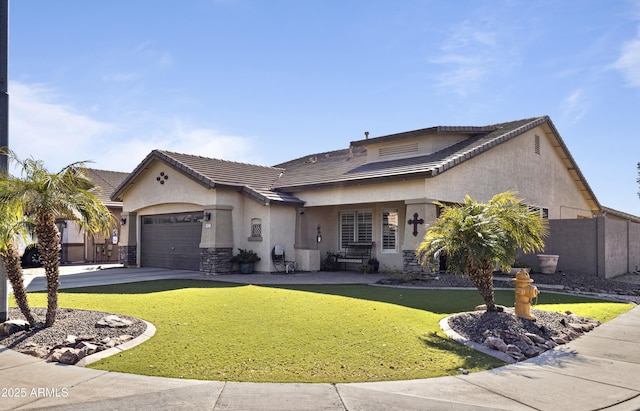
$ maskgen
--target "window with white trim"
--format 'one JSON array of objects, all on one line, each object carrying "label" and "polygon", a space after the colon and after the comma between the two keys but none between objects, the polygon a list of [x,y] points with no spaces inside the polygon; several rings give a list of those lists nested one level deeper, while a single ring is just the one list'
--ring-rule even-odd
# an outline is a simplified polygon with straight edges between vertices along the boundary
[{"label": "window with white trim", "polygon": [[347,244],[353,242],[372,242],[373,234],[372,236],[373,228],[372,224],[373,220],[373,216],[371,211],[350,211],[346,212],[340,212],[339,217],[340,246],[342,249],[346,248]]},{"label": "window with white trim", "polygon": [[385,210],[382,214],[382,252],[397,252],[398,248],[398,229],[399,215],[397,210]]},{"label": "window with white trim", "polygon": [[544,219],[548,219],[549,217],[549,210],[550,209],[536,206],[531,206],[529,207],[532,212],[534,212],[539,213],[541,218]]}]

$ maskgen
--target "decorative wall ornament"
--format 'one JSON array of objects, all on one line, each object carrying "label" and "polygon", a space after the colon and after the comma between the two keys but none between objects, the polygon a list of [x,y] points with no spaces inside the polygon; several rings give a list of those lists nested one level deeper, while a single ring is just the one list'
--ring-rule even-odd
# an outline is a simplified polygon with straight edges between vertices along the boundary
[{"label": "decorative wall ornament", "polygon": [[418,212],[414,213],[413,218],[412,220],[408,220],[408,224],[413,226],[413,236],[418,236],[418,232],[417,227],[419,223],[420,225],[424,224],[424,219],[420,218],[419,220],[418,216],[419,218]]},{"label": "decorative wall ornament", "polygon": [[168,179],[168,175],[163,172],[160,172],[160,174],[156,179],[160,184],[164,184],[166,179],[167,181]]}]

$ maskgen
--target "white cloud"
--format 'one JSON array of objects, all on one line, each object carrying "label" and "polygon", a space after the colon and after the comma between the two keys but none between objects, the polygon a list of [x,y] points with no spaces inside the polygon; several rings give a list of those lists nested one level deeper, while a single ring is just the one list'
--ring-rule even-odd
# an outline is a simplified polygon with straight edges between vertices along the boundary
[{"label": "white cloud", "polygon": [[21,159],[30,157],[45,161],[49,168],[53,171],[74,161],[88,160],[87,155],[91,149],[96,148],[97,142],[105,141],[108,135],[117,131],[116,126],[98,121],[82,114],[68,105],[52,102],[58,98],[51,89],[41,85],[29,85],[18,82],[11,82],[9,86],[9,146]]},{"label": "white cloud", "polygon": [[626,43],[622,46],[621,55],[613,65],[616,69],[620,70],[626,79],[628,85],[632,87],[640,87],[640,28],[636,38]]},{"label": "white cloud", "polygon": [[588,100],[583,89],[577,89],[566,98],[564,99],[563,103],[563,107],[562,111],[565,118],[569,119],[573,123],[579,122],[587,113],[589,104]]},{"label": "white cloud", "polygon": [[235,161],[247,161],[248,154],[251,150],[251,141],[247,138],[223,135],[211,129],[197,128],[187,128],[177,119],[173,125],[161,131],[150,132],[147,138],[136,138],[121,142],[111,147],[96,159],[95,167],[123,171],[132,171],[152,150],[157,149]]},{"label": "white cloud", "polygon": [[9,147],[22,159],[31,157],[45,162],[45,166],[54,173],[62,167],[77,161],[93,161],[87,166],[96,168],[119,171],[131,171],[154,149],[159,149],[238,161],[249,161],[253,144],[250,138],[225,135],[208,128],[188,126],[180,119],[161,119],[161,114],[150,114],[141,122],[139,116],[126,117],[117,125],[101,121],[84,114],[70,105],[56,103],[60,98],[52,89],[41,85],[32,85],[13,81],[9,86],[10,110]]},{"label": "white cloud", "polygon": [[442,66],[444,70],[437,77],[437,86],[464,97],[479,87],[481,82],[493,72],[497,70],[500,64],[496,56],[503,56],[509,53],[499,45],[497,34],[486,22],[477,24],[466,21],[453,28],[451,33],[440,47],[441,55],[431,60],[432,63]]}]

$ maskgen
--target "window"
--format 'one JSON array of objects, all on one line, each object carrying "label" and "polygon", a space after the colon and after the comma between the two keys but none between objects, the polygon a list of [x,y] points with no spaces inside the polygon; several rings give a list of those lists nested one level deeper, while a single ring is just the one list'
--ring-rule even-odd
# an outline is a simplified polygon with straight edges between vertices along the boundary
[{"label": "window", "polygon": [[540,154],[540,137],[537,135],[535,135],[534,140],[534,150],[535,154]]},{"label": "window", "polygon": [[531,206],[530,209],[534,212],[539,212],[542,219],[548,219],[549,217],[549,209],[547,208],[539,207],[535,206]]},{"label": "window", "polygon": [[372,226],[373,218],[371,211],[351,211],[349,212],[340,212],[340,245],[342,249],[346,248],[347,244],[351,242],[373,242]]},{"label": "window", "polygon": [[389,210],[387,211],[383,211],[382,216],[382,252],[397,252],[397,244],[398,226],[399,216],[397,210]]},{"label": "window", "polygon": [[251,235],[249,239],[250,240],[261,240],[262,238],[262,228],[261,219],[257,218],[253,218],[251,221]]}]

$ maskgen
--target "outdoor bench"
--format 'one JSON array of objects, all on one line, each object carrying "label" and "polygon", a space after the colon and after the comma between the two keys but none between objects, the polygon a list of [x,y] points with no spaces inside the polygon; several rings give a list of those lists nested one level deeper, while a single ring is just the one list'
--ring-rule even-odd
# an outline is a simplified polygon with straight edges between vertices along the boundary
[{"label": "outdoor bench", "polygon": [[345,264],[343,265],[346,270],[346,264],[352,263],[357,264],[363,264],[367,263],[371,257],[374,242],[354,242],[352,243],[348,243],[346,247],[345,246],[345,251],[337,253],[336,262]]}]

